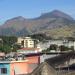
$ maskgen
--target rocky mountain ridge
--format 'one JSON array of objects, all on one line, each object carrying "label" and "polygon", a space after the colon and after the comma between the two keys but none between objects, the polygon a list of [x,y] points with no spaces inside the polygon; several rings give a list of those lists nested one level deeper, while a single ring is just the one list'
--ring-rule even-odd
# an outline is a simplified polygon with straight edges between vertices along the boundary
[{"label": "rocky mountain ridge", "polygon": [[0,35],[12,35],[19,36],[23,36],[31,34],[42,33],[44,33],[50,36],[57,37],[68,37],[75,36],[75,29],[74,31],[75,25],[75,21],[72,17],[67,14],[65,14],[65,13],[58,10],[54,10],[54,11],[42,14],[42,15],[36,18],[32,19],[27,19],[21,16],[16,17],[8,20],[2,25],[0,27]]}]

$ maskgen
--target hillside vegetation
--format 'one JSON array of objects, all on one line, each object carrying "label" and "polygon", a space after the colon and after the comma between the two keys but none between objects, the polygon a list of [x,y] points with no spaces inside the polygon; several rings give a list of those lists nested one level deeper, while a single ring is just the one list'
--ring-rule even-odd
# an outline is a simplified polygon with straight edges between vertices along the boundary
[{"label": "hillside vegetation", "polygon": [[18,36],[25,36],[33,34],[42,33],[44,33],[48,35],[49,36],[57,38],[62,37],[71,37],[69,36],[74,37],[75,37],[75,29],[74,31],[75,27],[75,21],[72,17],[65,13],[58,10],[54,10],[54,11],[42,14],[42,15],[36,18],[32,19],[27,19],[21,16],[16,17],[8,20],[2,25],[0,27],[0,35],[5,35],[12,36],[10,35],[15,36],[13,35]]}]

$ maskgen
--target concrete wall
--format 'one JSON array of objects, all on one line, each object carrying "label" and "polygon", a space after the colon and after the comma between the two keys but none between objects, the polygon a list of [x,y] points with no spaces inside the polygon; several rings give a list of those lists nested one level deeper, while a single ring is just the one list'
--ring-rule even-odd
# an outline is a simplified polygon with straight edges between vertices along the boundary
[{"label": "concrete wall", "polygon": [[25,74],[29,73],[28,64],[29,63],[21,62],[17,62],[15,63],[11,63],[10,67],[11,65],[10,69],[10,73],[12,74],[9,75],[14,75]]},{"label": "concrete wall", "polygon": [[14,75],[17,74],[15,75],[26,74],[31,73],[38,65],[39,61],[39,57],[38,56],[35,56],[31,57],[27,57],[26,60],[28,61],[24,62],[20,62],[21,60],[18,62],[14,62],[10,64],[10,75]]}]

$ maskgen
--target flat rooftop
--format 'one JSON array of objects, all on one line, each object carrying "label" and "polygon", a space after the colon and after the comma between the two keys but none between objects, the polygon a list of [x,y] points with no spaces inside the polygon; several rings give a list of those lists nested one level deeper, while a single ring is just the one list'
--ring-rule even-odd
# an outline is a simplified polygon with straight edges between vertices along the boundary
[{"label": "flat rooftop", "polygon": [[0,61],[0,65],[2,63],[8,64],[6,63],[16,63],[20,62],[18,63],[24,62],[28,62],[28,60],[20,60],[16,61]]}]

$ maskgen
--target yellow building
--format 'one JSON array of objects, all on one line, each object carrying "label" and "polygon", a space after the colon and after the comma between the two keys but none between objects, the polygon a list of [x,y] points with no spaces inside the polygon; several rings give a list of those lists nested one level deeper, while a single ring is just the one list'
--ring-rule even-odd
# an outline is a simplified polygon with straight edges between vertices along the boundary
[{"label": "yellow building", "polygon": [[17,43],[21,45],[22,47],[27,48],[33,48],[37,45],[35,45],[35,40],[30,37],[19,37],[17,41]]}]

